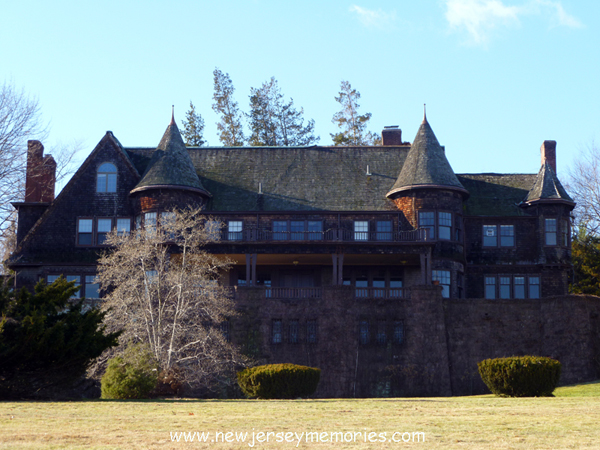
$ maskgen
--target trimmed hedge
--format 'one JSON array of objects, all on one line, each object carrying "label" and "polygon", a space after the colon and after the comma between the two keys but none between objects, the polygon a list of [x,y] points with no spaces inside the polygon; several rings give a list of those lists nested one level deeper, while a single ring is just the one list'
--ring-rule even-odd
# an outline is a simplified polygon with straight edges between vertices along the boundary
[{"label": "trimmed hedge", "polygon": [[534,397],[551,396],[559,381],[561,370],[561,362],[550,358],[534,356],[523,356],[492,359],[487,359],[478,363],[478,367],[481,378],[491,391],[498,396],[511,397]]},{"label": "trimmed hedge", "polygon": [[273,364],[249,368],[237,373],[238,383],[245,395],[250,398],[273,399],[291,399],[301,397],[308,397],[314,394],[319,383],[321,370],[317,368],[314,368],[292,364]]}]

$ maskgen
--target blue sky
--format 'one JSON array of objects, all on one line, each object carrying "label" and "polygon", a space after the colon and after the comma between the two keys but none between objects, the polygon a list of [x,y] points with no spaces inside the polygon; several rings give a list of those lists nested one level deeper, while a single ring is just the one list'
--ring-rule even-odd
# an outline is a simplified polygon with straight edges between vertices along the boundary
[{"label": "blue sky", "polygon": [[334,99],[342,80],[348,80],[361,94],[361,112],[372,112],[370,130],[379,132],[385,125],[400,125],[405,140],[412,141],[422,119],[423,103],[427,103],[427,116],[456,173],[489,172],[532,173],[540,169],[539,147],[545,139],[556,139],[559,176],[582,148],[600,138],[599,44],[600,1],[536,0],[307,1],[291,2],[265,0],[233,1],[150,1],[107,0],[100,2],[10,0],[2,3],[3,25],[0,29],[0,81],[9,81],[38,98],[44,117],[52,126],[47,148],[59,142],[84,141],[81,161],[110,129],[125,146],[156,146],[170,120],[172,103],[180,124],[191,100],[206,121],[205,136],[210,145],[219,145],[212,105],[212,72],[216,66],[230,74],[241,109],[247,110],[250,87],[257,87],[274,75],[283,93],[305,110],[305,118],[314,118],[321,145],[329,145],[335,128],[330,119],[339,108]]}]

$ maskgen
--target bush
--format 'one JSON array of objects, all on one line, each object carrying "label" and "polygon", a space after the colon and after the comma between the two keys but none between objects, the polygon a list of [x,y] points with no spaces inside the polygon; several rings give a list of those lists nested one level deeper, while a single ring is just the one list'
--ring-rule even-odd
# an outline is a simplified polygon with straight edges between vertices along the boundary
[{"label": "bush", "polygon": [[136,399],[147,398],[157,385],[158,377],[158,365],[147,345],[136,344],[128,347],[125,351],[122,356],[116,356],[109,361],[107,369],[101,380],[101,398],[106,399]]},{"label": "bush", "polygon": [[250,398],[273,399],[289,399],[301,397],[309,397],[316,391],[320,378],[321,369],[291,364],[275,364],[271,365],[264,365],[246,369],[237,373],[238,383],[244,394]]},{"label": "bush", "polygon": [[478,363],[478,367],[481,378],[491,391],[498,396],[515,397],[532,397],[551,396],[559,381],[561,369],[561,365],[559,361],[546,357],[528,356],[487,359]]}]

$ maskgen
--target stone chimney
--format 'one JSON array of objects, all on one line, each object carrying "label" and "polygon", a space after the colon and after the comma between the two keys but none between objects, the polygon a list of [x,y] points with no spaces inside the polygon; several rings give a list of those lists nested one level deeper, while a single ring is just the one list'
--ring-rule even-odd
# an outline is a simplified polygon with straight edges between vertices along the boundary
[{"label": "stone chimney", "polygon": [[55,181],[56,171],[56,163],[51,155],[44,156],[44,148],[41,142],[36,140],[29,140],[28,144],[25,200],[26,203],[48,203],[54,200]]},{"label": "stone chimney", "polygon": [[556,161],[556,141],[550,140],[545,140],[541,147],[541,165],[543,165],[545,160],[547,161],[550,166],[556,175],[557,172]]},{"label": "stone chimney", "polygon": [[402,133],[400,128],[396,125],[397,126],[385,126],[382,132],[382,145],[402,145]]}]

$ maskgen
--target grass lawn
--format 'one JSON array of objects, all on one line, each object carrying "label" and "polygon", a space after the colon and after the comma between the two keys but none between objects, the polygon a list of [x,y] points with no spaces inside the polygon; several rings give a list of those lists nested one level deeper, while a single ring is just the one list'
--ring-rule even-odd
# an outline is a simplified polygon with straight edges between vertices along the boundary
[{"label": "grass lawn", "polygon": [[[295,401],[215,400],[106,401],[44,402],[0,402],[0,449],[184,449],[193,448],[236,449],[253,448],[276,449],[296,448],[335,449],[385,449],[408,448],[443,449],[600,449],[600,382],[557,389],[555,398],[508,399],[486,396],[443,398],[300,400]],[[190,442],[172,442],[170,432],[209,432],[206,443]],[[320,440],[327,438],[327,442],[306,441],[305,434],[299,444],[293,433],[316,432]],[[235,435],[226,432],[248,432],[245,442],[235,442]],[[422,432],[421,442],[413,441],[412,432]],[[293,442],[280,442],[287,438]],[[391,442],[392,437],[401,442]]]}]

